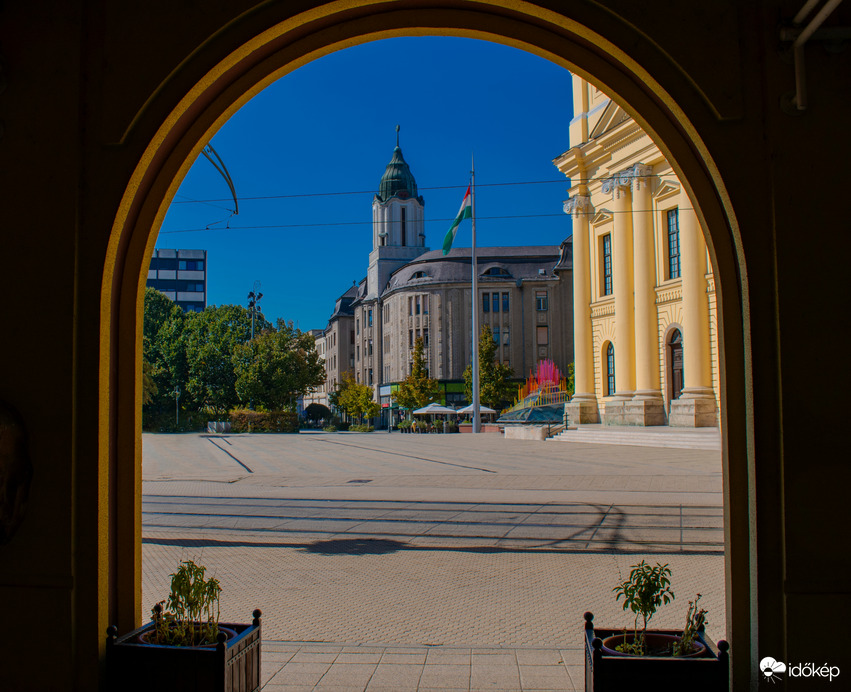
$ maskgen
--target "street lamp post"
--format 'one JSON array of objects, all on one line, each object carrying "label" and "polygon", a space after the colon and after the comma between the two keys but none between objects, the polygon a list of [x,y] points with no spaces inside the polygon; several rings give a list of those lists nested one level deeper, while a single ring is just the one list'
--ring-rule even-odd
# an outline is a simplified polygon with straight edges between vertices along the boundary
[{"label": "street lamp post", "polygon": [[176,427],[179,426],[179,408],[178,403],[181,392],[180,393],[179,385],[176,385],[172,395],[175,399],[175,421]]},{"label": "street lamp post", "polygon": [[251,313],[251,338],[253,341],[255,330],[255,316],[259,308],[258,304],[263,295],[263,294],[259,292],[260,285],[260,281],[255,281],[252,291],[249,292],[248,297],[248,307]]}]

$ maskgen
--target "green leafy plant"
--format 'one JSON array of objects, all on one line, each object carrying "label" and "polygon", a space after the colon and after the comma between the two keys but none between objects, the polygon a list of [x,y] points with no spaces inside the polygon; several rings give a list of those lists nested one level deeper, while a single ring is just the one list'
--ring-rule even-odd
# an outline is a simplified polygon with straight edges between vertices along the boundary
[{"label": "green leafy plant", "polygon": [[221,587],[218,581],[212,577],[205,579],[206,568],[188,560],[181,563],[176,572],[172,574],[170,594],[167,599],[156,604],[152,610],[154,625],[153,635],[149,636],[148,642],[154,644],[177,646],[198,646],[215,644],[219,628],[219,598]]},{"label": "green leafy plant", "polygon": [[706,616],[707,611],[698,605],[702,594],[697,594],[694,601],[689,601],[689,606],[686,618],[686,624],[681,638],[679,642],[675,643],[673,651],[673,656],[682,656],[692,653],[694,641],[699,631],[703,629],[707,623]]},{"label": "green leafy plant", "polygon": [[[642,655],[646,655],[646,635],[648,624],[659,607],[663,604],[667,604],[676,597],[670,588],[671,571],[667,564],[663,565],[658,563],[653,568],[643,560],[639,564],[632,567],[629,577],[612,590],[617,594],[616,600],[624,599],[623,609],[632,611],[635,615],[633,643],[628,643],[625,634],[623,643],[616,648],[621,652]],[[639,617],[643,618],[643,626],[641,632],[637,631]]]}]

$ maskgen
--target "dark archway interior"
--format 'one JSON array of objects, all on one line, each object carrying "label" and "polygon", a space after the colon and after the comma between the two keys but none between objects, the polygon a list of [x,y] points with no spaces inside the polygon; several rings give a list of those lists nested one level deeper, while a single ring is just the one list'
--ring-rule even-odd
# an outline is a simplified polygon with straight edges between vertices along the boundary
[{"label": "dark archway interior", "polygon": [[[355,43],[391,36],[444,34],[493,40],[537,53],[615,92],[660,146],[695,200],[708,239],[718,285],[726,499],[728,615],[736,689],[756,686],[763,654],[787,661],[842,661],[838,641],[811,636],[813,620],[850,609],[849,558],[822,527],[842,525],[843,491],[851,479],[845,459],[843,391],[820,391],[810,380],[811,337],[844,313],[843,253],[824,250],[836,225],[832,206],[800,202],[800,171],[818,170],[821,196],[843,200],[843,123],[835,112],[846,104],[851,65],[848,54],[807,46],[808,109],[791,118],[780,105],[795,85],[777,24],[790,24],[799,4],[764,0],[746,4],[715,1],[699,7],[534,3],[407,0],[401,3],[261,3],[243,0],[198,7],[187,0],[137,0],[95,8],[81,0],[71,0],[45,21],[40,5],[9,7],[0,21],[2,146],[0,189],[7,201],[7,267],[3,276],[5,324],[28,324],[26,333],[0,343],[5,370],[0,397],[19,413],[27,430],[34,473],[24,519],[12,540],[0,547],[0,589],[8,620],[19,626],[7,652],[19,663],[0,672],[0,682],[10,689],[97,689],[101,678],[106,624],[114,621],[125,631],[140,618],[140,375],[142,274],[165,210],[188,167],[212,132],[264,85],[311,59]],[[53,663],[45,667],[32,643],[49,636]],[[830,21],[848,26],[851,10],[843,4]],[[814,299],[812,281],[819,276],[819,297]],[[44,416],[44,392],[53,406]]]}]

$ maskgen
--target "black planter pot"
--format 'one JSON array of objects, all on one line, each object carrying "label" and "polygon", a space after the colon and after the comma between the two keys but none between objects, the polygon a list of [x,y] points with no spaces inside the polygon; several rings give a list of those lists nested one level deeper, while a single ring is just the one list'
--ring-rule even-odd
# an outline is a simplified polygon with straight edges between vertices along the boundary
[{"label": "black planter pot", "polygon": [[[585,692],[604,692],[629,689],[686,690],[690,692],[727,692],[729,682],[729,644],[721,639],[717,645],[700,629],[697,639],[705,649],[690,656],[637,656],[607,653],[603,647],[603,640],[616,635],[623,635],[623,630],[594,629],[592,613],[585,613]],[[653,630],[652,634],[680,636],[682,631],[670,630]]]},{"label": "black planter pot", "polygon": [[220,631],[218,644],[201,647],[181,647],[146,644],[140,641],[140,637],[154,628],[153,622],[119,637],[114,625],[107,630],[107,689],[124,692],[207,690],[211,692],[256,692],[260,690],[260,676],[261,610],[254,610],[252,624],[220,623],[220,629],[232,630],[233,635]]}]

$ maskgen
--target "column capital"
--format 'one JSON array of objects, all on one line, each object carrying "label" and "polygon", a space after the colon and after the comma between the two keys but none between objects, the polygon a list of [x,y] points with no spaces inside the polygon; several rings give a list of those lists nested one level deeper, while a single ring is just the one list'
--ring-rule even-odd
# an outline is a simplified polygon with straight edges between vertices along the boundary
[{"label": "column capital", "polygon": [[640,163],[634,165],[615,174],[611,177],[602,181],[602,192],[605,194],[613,193],[619,196],[621,192],[632,189],[633,180],[635,180],[638,190],[643,182],[647,184],[646,178],[652,175],[652,166]]},{"label": "column capital", "polygon": [[633,176],[636,182],[636,189],[640,190],[643,184],[649,191],[650,187],[650,177],[653,175],[652,170],[652,166],[641,163],[637,163],[633,168]]},{"label": "column capital", "polygon": [[591,211],[590,195],[575,195],[564,201],[563,208],[564,213],[575,216]]}]

